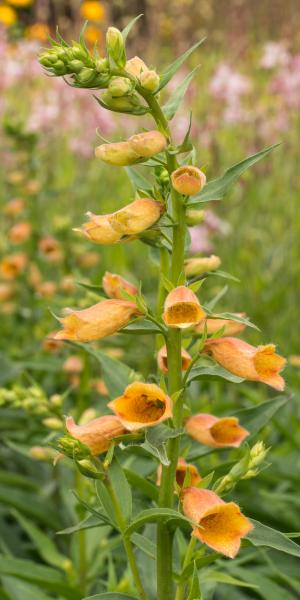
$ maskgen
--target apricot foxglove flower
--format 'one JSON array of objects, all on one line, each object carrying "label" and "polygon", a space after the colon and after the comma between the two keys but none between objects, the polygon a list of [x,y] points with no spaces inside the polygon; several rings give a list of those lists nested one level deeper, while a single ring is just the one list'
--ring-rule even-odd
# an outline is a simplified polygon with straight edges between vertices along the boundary
[{"label": "apricot foxglove flower", "polygon": [[20,223],[15,223],[8,233],[8,237],[10,241],[14,244],[21,244],[27,241],[30,236],[32,229],[32,225],[28,222],[18,222]]},{"label": "apricot foxglove flower", "polygon": [[138,294],[138,288],[119,275],[111,273],[107,271],[104,275],[102,281],[103,288],[106,294],[109,298],[122,299],[125,297],[121,293],[124,291],[133,296]]},{"label": "apricot foxglove flower", "polygon": [[93,455],[100,454],[108,450],[112,442],[113,438],[123,435],[126,431],[126,430],[117,417],[113,415],[107,415],[94,419],[83,425],[76,425],[72,417],[70,415],[66,420],[66,428],[70,435],[75,438],[88,447]]},{"label": "apricot foxglove flower", "polygon": [[187,328],[200,322],[205,317],[205,313],[199,302],[197,297],[192,290],[184,286],[178,286],[169,293],[165,301],[163,317],[165,324],[169,327],[181,328],[182,329]]},{"label": "apricot foxglove flower", "polygon": [[206,177],[204,173],[198,168],[190,165],[180,167],[173,172],[171,176],[171,180],[173,188],[181,194],[190,196],[199,193],[204,186],[206,182]]},{"label": "apricot foxglove flower", "polygon": [[188,419],[185,425],[186,431],[192,438],[205,445],[216,448],[229,447],[239,447],[243,441],[249,434],[247,430],[239,425],[239,420],[235,417],[229,417],[219,418],[213,415],[204,413],[200,413],[192,416]]},{"label": "apricot foxglove flower", "polygon": [[65,340],[71,340],[85,342],[96,340],[112,335],[129,323],[130,319],[135,315],[139,314],[136,304],[125,300],[108,299],[100,302],[88,308],[81,310],[75,310],[67,309],[67,314],[60,320],[62,324],[63,328],[54,335],[54,339]]},{"label": "apricot foxglove flower", "polygon": [[[198,333],[203,334],[206,326],[208,335],[211,335],[215,333],[220,329],[224,328],[223,336],[232,336],[238,334],[246,328],[246,324],[241,322],[235,321],[231,319],[217,319],[207,318],[204,322],[204,320],[195,326],[195,331]],[[236,313],[236,317],[246,317],[246,313]]]},{"label": "apricot foxglove flower", "polygon": [[108,219],[113,229],[122,235],[134,235],[140,233],[148,228],[158,221],[163,211],[163,205],[159,202],[151,198],[139,198],[116,212],[109,215]]},{"label": "apricot foxglove flower", "polygon": [[16,253],[14,254],[8,255],[3,258],[0,263],[0,272],[4,279],[15,279],[19,274],[23,272],[26,266],[28,261],[28,256],[24,253]]},{"label": "apricot foxglove flower", "polygon": [[155,384],[151,384],[139,382],[135,382],[126,387],[122,395],[111,402],[108,405],[117,416],[126,429],[133,431],[143,428],[156,425],[172,416],[172,405],[171,400],[160,387]]},{"label": "apricot foxglove flower", "polygon": [[163,134],[156,130],[152,130],[131,136],[127,141],[99,145],[95,150],[96,156],[109,164],[117,166],[124,166],[136,163],[137,162],[146,157],[150,157],[164,150],[167,144],[167,140]]},{"label": "apricot foxglove flower", "polygon": [[184,267],[185,273],[187,277],[191,277],[200,275],[206,272],[210,272],[218,269],[221,264],[221,260],[217,255],[212,255],[208,257],[193,257],[185,260]]},{"label": "apricot foxglove flower", "polygon": [[[157,356],[157,361],[159,369],[166,374],[168,371],[167,348],[164,346],[160,348],[160,349]],[[182,367],[182,371],[186,371],[188,368],[192,360],[192,358],[188,352],[183,348],[181,350]]]},{"label": "apricot foxglove flower", "polygon": [[[186,462],[184,458],[179,458],[176,469],[176,482],[178,486],[183,487],[184,483],[187,473],[189,474],[189,486],[196,486],[201,481],[201,477],[196,466],[192,464]],[[156,485],[160,486],[161,481],[162,469],[162,465],[160,464],[157,470],[157,476]]]},{"label": "apricot foxglove flower", "polygon": [[143,71],[148,71],[148,68],[144,61],[143,61],[140,57],[136,56],[126,62],[125,70],[129,73],[135,77],[139,78],[140,76]]},{"label": "apricot foxglove flower", "polygon": [[109,215],[95,215],[92,213],[88,212],[87,215],[90,219],[90,221],[83,224],[81,228],[75,228],[74,231],[78,231],[82,233],[92,242],[104,245],[111,244],[119,242],[121,238],[121,234],[112,227],[109,221]]},{"label": "apricot foxglove flower", "polygon": [[271,344],[255,347],[240,339],[231,337],[227,337],[214,340],[207,340],[203,351],[210,355],[222,366],[230,372],[245,379],[263,382],[279,391],[283,390],[285,386],[284,380],[279,373],[284,367],[287,361],[282,357],[275,353],[275,345]]},{"label": "apricot foxglove flower", "polygon": [[156,130],[144,132],[131,136],[128,140],[132,149],[141,157],[150,157],[160,152],[165,149],[167,145],[167,141],[164,135],[160,132]]},{"label": "apricot foxglove flower", "polygon": [[240,548],[241,538],[245,537],[253,528],[252,524],[242,513],[238,505],[232,502],[226,503],[216,494],[212,490],[189,487],[183,490],[182,495],[182,502],[184,514],[196,523],[198,523],[198,527],[194,526],[192,535],[214,550],[230,558],[234,558],[237,554]]}]

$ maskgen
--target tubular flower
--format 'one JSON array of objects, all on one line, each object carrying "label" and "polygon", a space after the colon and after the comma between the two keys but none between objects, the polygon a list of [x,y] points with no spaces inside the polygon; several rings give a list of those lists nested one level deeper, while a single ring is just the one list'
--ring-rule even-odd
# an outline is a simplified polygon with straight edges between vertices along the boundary
[{"label": "tubular flower", "polygon": [[[206,323],[207,331],[209,335],[213,334],[220,329],[224,327],[223,336],[233,336],[242,331],[246,328],[246,324],[241,322],[236,321],[229,319],[211,319],[209,318],[204,321],[200,322],[195,328],[196,332],[201,334],[204,333],[205,325]],[[241,317],[246,317],[246,313],[236,313],[236,316]]]},{"label": "tubular flower", "polygon": [[263,382],[279,391],[283,390],[285,386],[284,380],[279,374],[286,364],[286,360],[275,352],[275,345],[271,344],[255,347],[240,339],[231,337],[227,337],[214,340],[208,340],[205,345],[204,352],[209,354],[222,366],[230,372],[245,379]]},{"label": "tubular flower", "polygon": [[154,130],[134,135],[128,140],[132,149],[141,157],[149,157],[160,152],[165,149],[167,145],[167,141],[164,135],[158,131]]},{"label": "tubular flower", "polygon": [[[168,371],[167,348],[164,346],[160,348],[160,349],[157,356],[157,361],[159,369],[166,374]],[[186,371],[191,363],[192,359],[189,353],[183,348],[181,348],[182,370],[182,371]]]},{"label": "tubular flower", "polygon": [[150,157],[162,151],[167,146],[167,140],[159,131],[155,130],[131,136],[127,141],[108,144],[102,144],[95,149],[96,156],[111,165],[122,166],[133,164],[145,157]]},{"label": "tubular flower", "polygon": [[163,317],[165,324],[169,327],[181,328],[184,329],[196,324],[205,317],[205,313],[201,306],[197,297],[192,290],[184,286],[180,286],[173,289],[168,295],[165,301]]},{"label": "tubular flower", "polygon": [[117,437],[126,433],[126,430],[117,417],[113,415],[108,415],[97,418],[90,421],[84,425],[76,425],[72,417],[66,417],[66,427],[70,435],[89,447],[90,451],[94,455],[100,454],[108,450],[112,442],[113,438]]},{"label": "tubular flower", "polygon": [[208,257],[197,257],[191,258],[186,260],[184,264],[185,273],[187,277],[191,277],[200,275],[206,272],[210,272],[218,269],[221,264],[221,260],[218,256],[212,255]]},{"label": "tubular flower", "polygon": [[26,242],[31,234],[32,228],[31,224],[28,222],[20,222],[13,225],[8,234],[9,239],[12,243],[16,244],[20,244]]},{"label": "tubular flower", "polygon": [[206,182],[206,176],[201,170],[196,167],[189,165],[180,167],[172,173],[171,178],[173,188],[181,194],[190,196],[196,194],[200,192],[204,186]]},{"label": "tubular flower", "polygon": [[239,425],[239,420],[235,417],[229,417],[219,418],[213,415],[203,413],[191,416],[186,422],[185,427],[188,434],[197,441],[205,445],[216,448],[229,447],[239,447],[245,438],[249,435],[248,431]]},{"label": "tubular flower", "polygon": [[108,272],[106,272],[103,277],[102,282],[103,288],[106,294],[110,298],[123,299],[122,291],[124,291],[131,295],[138,295],[138,288],[119,275]]},{"label": "tubular flower", "polygon": [[238,505],[232,502],[226,503],[211,490],[189,487],[183,490],[182,495],[183,512],[189,518],[199,524],[193,528],[193,535],[212,549],[231,558],[236,556],[240,548],[241,538],[245,537],[253,528],[252,524],[242,513]]},{"label": "tubular flower", "polygon": [[123,395],[110,402],[108,405],[118,417],[123,425],[130,431],[137,430],[144,427],[154,426],[172,416],[172,409],[171,400],[162,389],[155,384],[150,384],[139,382],[135,382],[126,387]]},{"label": "tubular flower", "polygon": [[121,209],[111,214],[108,218],[111,225],[116,231],[123,235],[134,235],[147,229],[155,223],[157,222],[161,215],[163,208],[162,203],[150,198],[140,198]]},{"label": "tubular flower", "polygon": [[86,342],[103,338],[112,335],[127,324],[130,320],[132,316],[139,314],[138,308],[134,303],[124,300],[117,300],[112,299],[102,301],[88,308],[81,310],[72,310],[68,309],[67,315],[60,320],[64,328],[53,336],[55,339],[81,341]]},{"label": "tubular flower", "polygon": [[121,238],[121,234],[114,229],[111,225],[109,221],[109,215],[95,215],[89,212],[87,215],[90,219],[90,221],[83,224],[81,228],[75,228],[74,231],[78,231],[82,233],[92,242],[104,245],[111,244],[119,242]]},{"label": "tubular flower", "polygon": [[[185,478],[187,473],[189,474],[189,486],[195,486],[201,481],[201,477],[196,466],[192,464],[187,463],[184,458],[179,458],[176,469],[176,482],[178,486],[183,487]],[[156,485],[160,486],[161,481],[162,469],[162,465],[160,464],[157,470],[157,476]]]}]

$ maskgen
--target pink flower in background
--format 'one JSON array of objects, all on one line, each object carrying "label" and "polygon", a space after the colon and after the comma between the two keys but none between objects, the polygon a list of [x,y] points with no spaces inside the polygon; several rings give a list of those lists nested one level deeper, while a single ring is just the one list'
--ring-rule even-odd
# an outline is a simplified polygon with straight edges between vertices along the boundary
[{"label": "pink flower in background", "polygon": [[214,248],[212,241],[210,239],[210,235],[213,233],[217,233],[222,236],[227,236],[231,230],[230,224],[216,215],[212,210],[205,210],[205,218],[203,224],[188,229],[191,237],[191,245],[190,249],[193,254],[202,253],[211,253]]},{"label": "pink flower in background", "polygon": [[260,63],[261,67],[265,69],[272,69],[278,67],[283,67],[288,64],[290,59],[290,55],[286,48],[285,44],[282,40],[281,42],[269,41],[264,45],[262,57]]},{"label": "pink flower in background", "polygon": [[300,53],[291,58],[289,65],[287,67],[283,68],[276,74],[271,83],[270,88],[271,93],[274,93],[281,97],[281,99],[287,108],[294,109],[299,109],[300,105]]},{"label": "pink flower in background", "polygon": [[209,87],[210,94],[215,98],[219,100],[223,100],[230,103],[234,100],[238,99],[246,94],[250,91],[252,86],[249,78],[232,69],[230,66],[225,63],[221,63],[218,67],[213,77],[210,82]]}]

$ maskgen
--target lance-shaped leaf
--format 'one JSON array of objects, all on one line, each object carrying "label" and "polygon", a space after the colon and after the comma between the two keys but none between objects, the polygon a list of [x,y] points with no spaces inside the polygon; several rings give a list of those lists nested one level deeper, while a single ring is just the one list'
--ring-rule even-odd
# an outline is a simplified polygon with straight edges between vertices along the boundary
[{"label": "lance-shaped leaf", "polygon": [[210,201],[221,200],[229,189],[235,182],[246,170],[257,162],[271,153],[276,148],[281,144],[275,144],[249,157],[227,169],[222,177],[218,178],[207,183],[201,192],[190,198],[187,203],[190,206],[200,205]]},{"label": "lance-shaped leaf", "polygon": [[102,593],[87,597],[86,597],[81,600],[138,600],[137,597],[134,597],[130,595],[116,592],[106,592]]},{"label": "lance-shaped leaf", "polygon": [[251,544],[255,546],[262,546],[272,548],[285,553],[295,556],[300,557],[300,546],[291,540],[283,533],[252,519],[252,521],[254,528],[247,537],[248,540],[250,540]]},{"label": "lance-shaped leaf", "polygon": [[150,428],[146,430],[145,437],[145,442],[140,446],[158,459],[161,463],[167,466],[171,463],[167,455],[166,448],[166,443],[169,439],[178,437],[182,435],[184,431],[180,430],[172,429],[163,425],[159,425],[154,428]]},{"label": "lance-shaped leaf", "polygon": [[134,190],[141,191],[149,192],[150,193],[152,189],[152,185],[138,170],[133,168],[134,167],[126,166],[125,170],[130,181],[133,186]]},{"label": "lance-shaped leaf", "polygon": [[165,87],[182,65],[197,48],[204,42],[206,38],[203,38],[195,44],[189,49],[179,57],[171,64],[170,64],[162,74],[160,80],[160,84],[156,93],[158,93],[161,89]]},{"label": "lance-shaped leaf", "polygon": [[130,525],[125,531],[125,535],[130,535],[139,529],[147,523],[150,523],[162,521],[168,521],[181,522],[185,524],[190,526],[192,522],[186,517],[181,513],[175,510],[169,508],[165,508],[154,508],[145,510],[139,513],[139,515],[132,521]]},{"label": "lance-shaped leaf", "polygon": [[165,116],[168,120],[172,120],[176,113],[184,97],[189,85],[193,78],[198,68],[198,66],[193,69],[193,71],[186,76],[180,84],[171,95],[168,101],[163,107],[163,111]]},{"label": "lance-shaped leaf", "polygon": [[190,371],[187,383],[188,384],[195,380],[208,379],[223,379],[226,381],[233,383],[240,383],[245,380],[235,375],[234,375],[222,367],[218,365],[214,365],[210,366],[199,366],[194,368]]},{"label": "lance-shaped leaf", "polygon": [[122,31],[122,36],[125,43],[127,38],[131,30],[134,26],[137,21],[144,15],[141,13],[130,21],[127,25]]},{"label": "lance-shaped leaf", "polygon": [[108,470],[108,475],[115,495],[122,508],[123,516],[127,524],[129,522],[131,517],[132,511],[132,496],[131,489],[128,482],[126,477],[117,459],[114,458]]},{"label": "lance-shaped leaf", "polygon": [[215,318],[216,320],[221,319],[231,320],[240,323],[244,324],[249,327],[253,328],[259,331],[261,330],[247,318],[239,315],[237,313],[233,313],[227,312],[215,314],[210,311],[209,306],[205,306],[204,308],[205,312],[209,315],[210,318]]},{"label": "lance-shaped leaf", "polygon": [[199,581],[198,572],[197,567],[195,562],[194,561],[194,566],[193,575],[190,588],[189,593],[187,600],[202,600],[202,596]]},{"label": "lance-shaped leaf", "polygon": [[245,428],[250,431],[250,436],[252,437],[258,433],[272,418],[277,411],[286,404],[289,398],[286,396],[281,396],[262,403],[258,406],[252,407],[248,409],[242,409],[234,413],[234,416],[238,417],[241,424]]}]

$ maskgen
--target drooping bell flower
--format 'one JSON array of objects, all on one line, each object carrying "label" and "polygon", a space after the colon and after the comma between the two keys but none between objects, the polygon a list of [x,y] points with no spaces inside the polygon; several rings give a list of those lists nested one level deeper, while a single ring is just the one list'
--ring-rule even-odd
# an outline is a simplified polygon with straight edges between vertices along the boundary
[{"label": "drooping bell flower", "polygon": [[102,282],[103,288],[107,296],[111,298],[119,299],[123,299],[122,290],[133,296],[138,294],[138,288],[119,275],[111,273],[107,271],[102,278]]},{"label": "drooping bell flower", "polygon": [[233,502],[226,503],[211,490],[192,487],[188,487],[183,490],[182,495],[183,514],[199,525],[194,527],[192,535],[214,550],[230,558],[234,558],[240,549],[241,539],[246,536],[253,529],[253,525],[242,513],[238,505]]},{"label": "drooping bell flower", "polygon": [[180,286],[173,289],[168,295],[165,301],[163,317],[165,324],[169,327],[181,328],[182,329],[187,328],[200,322],[205,317],[205,313],[199,302],[197,297],[192,290],[184,286]]},{"label": "drooping bell flower", "polygon": [[185,428],[187,433],[195,440],[205,445],[216,448],[229,447],[239,447],[243,441],[249,434],[247,430],[239,425],[239,420],[235,417],[227,417],[219,418],[213,415],[204,413],[200,413],[192,416],[186,421]]},{"label": "drooping bell flower", "polygon": [[279,391],[283,390],[285,386],[284,380],[279,373],[284,367],[287,361],[282,357],[275,353],[275,345],[271,344],[255,347],[240,339],[231,337],[227,337],[214,340],[207,340],[203,351],[212,356],[216,362],[233,374],[251,381],[259,381],[265,383],[270,386]]},{"label": "drooping bell flower", "polygon": [[109,215],[95,215],[89,211],[87,215],[90,219],[90,221],[83,224],[81,228],[75,228],[74,231],[78,231],[82,233],[92,242],[104,245],[109,244],[113,244],[119,242],[121,238],[121,234],[112,227],[109,221]]},{"label": "drooping bell flower", "polygon": [[[231,319],[213,319],[207,318],[195,326],[195,331],[198,333],[203,334],[206,326],[208,335],[211,335],[215,333],[224,327],[223,336],[232,336],[237,334],[241,332],[246,328],[246,324],[241,322],[235,321]],[[236,313],[236,317],[246,317],[246,313]]]},{"label": "drooping bell flower", "polygon": [[120,300],[108,299],[100,302],[88,308],[81,310],[68,310],[68,314],[60,320],[63,328],[54,335],[54,339],[67,340],[71,340],[85,342],[96,340],[112,335],[129,323],[130,319],[134,316],[140,314],[135,303],[124,300]]},{"label": "drooping bell flower", "polygon": [[108,216],[108,220],[115,231],[122,235],[134,235],[146,230],[158,221],[163,211],[163,205],[159,202],[151,198],[140,198]]},{"label": "drooping bell flower", "polygon": [[[157,361],[159,369],[166,374],[168,371],[167,348],[164,346],[160,348],[160,349],[157,356]],[[182,347],[181,350],[182,367],[182,371],[186,371],[188,368],[192,360],[192,358],[188,352]]]},{"label": "drooping bell flower", "polygon": [[125,389],[122,395],[111,402],[108,405],[117,416],[126,429],[131,431],[140,429],[144,427],[154,426],[172,416],[172,404],[171,400],[160,387],[155,384],[151,384],[139,382],[134,382]]},{"label": "drooping bell flower", "polygon": [[204,173],[198,168],[190,165],[180,167],[173,172],[171,176],[172,185],[175,190],[181,194],[189,196],[199,193],[204,186],[206,182],[206,177]]},{"label": "drooping bell flower", "polygon": [[[196,466],[192,464],[186,462],[184,458],[179,458],[176,469],[176,482],[178,486],[182,488],[187,474],[189,478],[189,486],[195,486],[201,481],[201,477]],[[157,476],[156,485],[160,486],[161,482],[162,470],[162,465],[160,464],[157,470]]]},{"label": "drooping bell flower", "polygon": [[126,430],[117,417],[113,415],[107,415],[94,419],[83,425],[76,425],[72,417],[71,416],[66,418],[66,428],[71,436],[75,438],[88,447],[93,455],[101,454],[109,449],[113,439],[126,433]]}]

